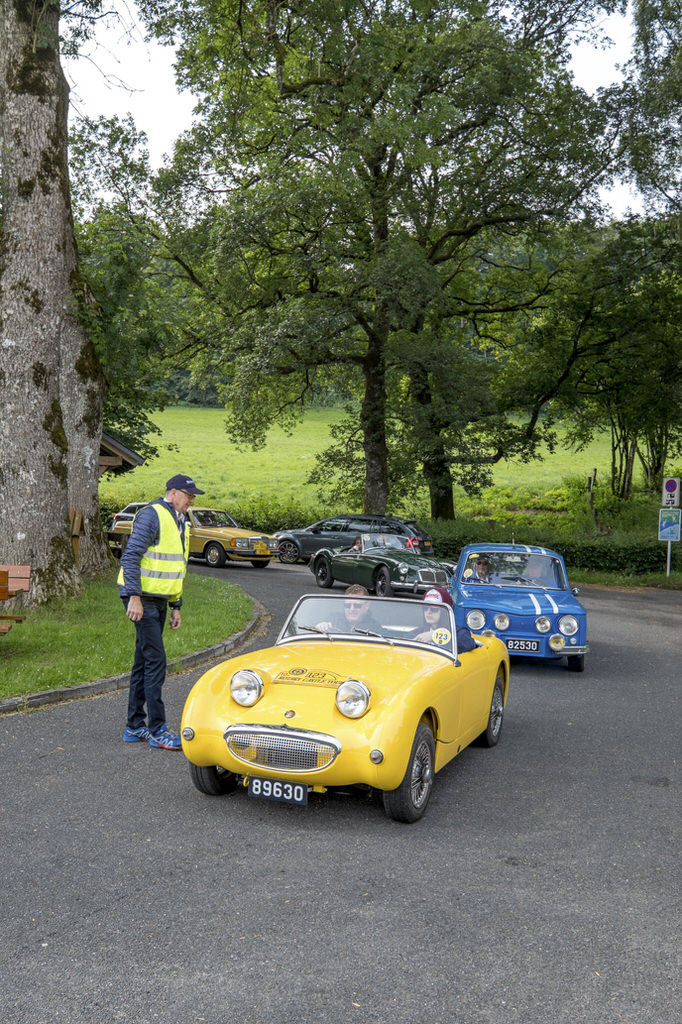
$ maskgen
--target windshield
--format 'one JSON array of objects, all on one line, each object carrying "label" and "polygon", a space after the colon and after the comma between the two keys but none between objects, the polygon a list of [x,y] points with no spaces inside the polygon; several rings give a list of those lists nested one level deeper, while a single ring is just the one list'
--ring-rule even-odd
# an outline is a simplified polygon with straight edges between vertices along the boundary
[{"label": "windshield", "polygon": [[326,641],[331,637],[358,640],[368,642],[427,646],[451,657],[456,657],[456,635],[452,610],[449,606],[429,604],[423,601],[354,595],[303,596],[294,608],[279,637],[277,643],[318,637]]},{"label": "windshield", "polygon": [[407,549],[407,539],[397,535],[381,534],[364,534],[362,537],[362,546],[364,551],[372,551],[380,548],[403,549]]},{"label": "windshield", "polygon": [[192,510],[191,515],[196,526],[218,528],[222,527],[235,528],[237,524],[226,511],[222,510],[204,509]]},{"label": "windshield", "polygon": [[500,586],[531,586],[549,589],[566,589],[567,585],[562,563],[556,556],[518,549],[510,551],[490,551],[482,550],[468,554],[459,581],[464,584],[494,584]]}]

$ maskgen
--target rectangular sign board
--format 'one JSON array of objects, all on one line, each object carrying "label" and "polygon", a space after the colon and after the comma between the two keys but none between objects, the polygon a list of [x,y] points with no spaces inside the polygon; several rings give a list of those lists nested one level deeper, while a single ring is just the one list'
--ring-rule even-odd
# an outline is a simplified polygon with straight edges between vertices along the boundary
[{"label": "rectangular sign board", "polygon": [[664,508],[680,507],[680,478],[664,478],[662,490],[662,499],[661,503]]},{"label": "rectangular sign board", "polygon": [[682,509],[675,509],[661,508],[659,514],[659,520],[658,539],[661,541],[680,541],[680,530],[682,513]]}]

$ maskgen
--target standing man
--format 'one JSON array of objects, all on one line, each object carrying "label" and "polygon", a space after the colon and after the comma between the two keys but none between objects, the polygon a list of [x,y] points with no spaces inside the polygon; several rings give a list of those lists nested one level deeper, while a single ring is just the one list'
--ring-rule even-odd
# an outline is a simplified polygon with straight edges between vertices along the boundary
[{"label": "standing man", "polygon": [[127,617],[134,623],[136,631],[135,655],[130,680],[128,719],[122,739],[126,742],[149,742],[149,746],[170,750],[181,750],[181,738],[167,727],[162,692],[166,671],[166,656],[162,636],[168,610],[170,629],[178,629],[181,624],[182,589],[189,552],[189,526],[184,515],[197,494],[203,494],[190,477],[180,474],[167,481],[165,495],[142,508],[135,517],[130,537],[121,557],[121,567],[118,582]]}]

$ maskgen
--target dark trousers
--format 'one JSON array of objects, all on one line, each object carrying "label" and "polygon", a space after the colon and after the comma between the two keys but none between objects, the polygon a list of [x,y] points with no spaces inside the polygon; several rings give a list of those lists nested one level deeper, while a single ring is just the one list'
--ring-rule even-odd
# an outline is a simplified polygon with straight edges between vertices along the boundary
[{"label": "dark trousers", "polygon": [[[146,724],[152,733],[156,732],[161,725],[165,724],[165,710],[161,695],[166,673],[166,657],[163,641],[163,633],[167,612],[167,599],[142,596],[143,612],[142,618],[134,623],[136,631],[136,641],[134,661],[131,673],[127,724],[132,729],[136,729]],[[147,712],[145,721],[145,703]]]}]

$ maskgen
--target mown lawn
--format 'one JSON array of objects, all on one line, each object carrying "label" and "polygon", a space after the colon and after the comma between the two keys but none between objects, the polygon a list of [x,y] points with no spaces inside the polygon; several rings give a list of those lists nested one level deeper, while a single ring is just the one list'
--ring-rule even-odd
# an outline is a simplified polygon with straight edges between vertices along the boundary
[{"label": "mown lawn", "polygon": [[[225,410],[190,407],[173,407],[154,415],[153,420],[162,430],[161,450],[157,458],[125,475],[101,481],[100,494],[123,505],[134,500],[150,500],[163,492],[165,481],[177,472],[189,473],[206,492],[205,503],[229,508],[257,494],[275,496],[280,504],[292,499],[299,502],[319,503],[316,487],[307,483],[316,455],[330,445],[330,427],[345,416],[341,409],[320,409],[308,411],[300,425],[289,436],[279,428],[270,429],[265,447],[259,451],[239,450],[225,435]],[[502,462],[494,468],[494,482],[497,487],[525,488],[540,492],[556,487],[568,476],[588,477],[596,466],[600,480],[607,480],[610,461],[609,438],[604,435],[579,454],[561,447],[541,461],[526,464],[516,461]],[[428,514],[428,500],[424,493],[421,514]],[[458,487],[455,494],[461,498],[465,492]]]},{"label": "mown lawn", "polygon": [[[125,615],[116,584],[117,567],[97,581],[88,583],[85,593],[74,599],[53,601],[44,607],[25,610],[26,619],[0,639],[0,698],[74,685],[128,672],[131,668],[135,642],[135,628]],[[221,579],[188,573],[185,583],[183,600],[188,605],[179,630],[166,629],[164,634],[166,651],[169,661],[220,642],[243,629],[253,613],[252,602],[240,588]]]}]

